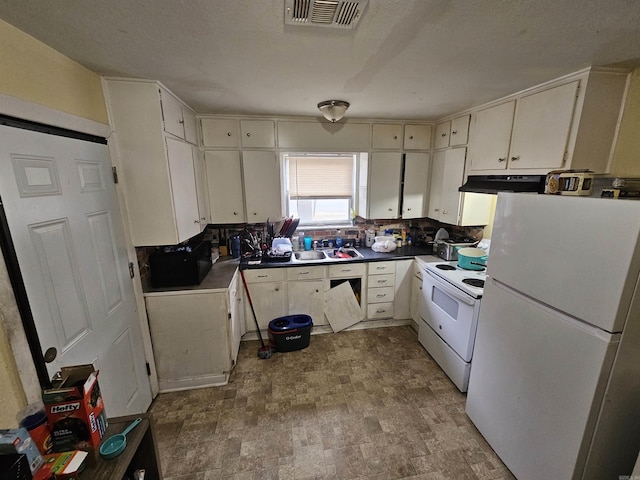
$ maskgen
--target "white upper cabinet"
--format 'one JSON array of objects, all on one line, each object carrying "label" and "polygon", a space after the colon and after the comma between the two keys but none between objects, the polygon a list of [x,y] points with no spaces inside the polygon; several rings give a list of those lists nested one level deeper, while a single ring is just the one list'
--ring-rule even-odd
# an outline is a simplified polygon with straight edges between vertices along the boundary
[{"label": "white upper cabinet", "polygon": [[[280,171],[278,158],[273,151],[244,151],[242,155],[245,201],[247,217],[247,221],[251,223],[264,222],[268,219],[282,219],[281,192]],[[239,189],[239,184],[234,186]]]},{"label": "white upper cabinet", "polygon": [[405,153],[405,160],[403,184],[402,211],[402,219],[421,218],[426,217],[426,209],[428,197],[428,193],[430,162],[429,154],[420,152]]},{"label": "white upper cabinet", "polygon": [[432,126],[430,125],[417,125],[407,124],[404,128],[404,150],[429,150],[431,146]]},{"label": "white upper cabinet", "polygon": [[449,121],[442,122],[436,125],[435,134],[435,148],[438,149],[462,145],[467,144],[468,139],[470,115],[464,115]]},{"label": "white upper cabinet", "polygon": [[239,146],[238,135],[238,122],[234,119],[203,118],[200,120],[202,131],[202,141],[204,147],[210,147],[233,148]]},{"label": "white upper cabinet", "polygon": [[515,113],[508,163],[508,169],[526,169],[539,168],[552,169],[562,167],[564,161],[578,89],[579,82],[575,81],[534,94],[525,96],[518,100]]},{"label": "white upper cabinet", "polygon": [[204,225],[199,211],[192,145],[179,139],[178,130],[173,133],[167,130],[168,125],[174,126],[183,124],[167,121],[170,112],[176,117],[180,103],[156,82],[116,79],[105,79],[105,91],[111,124],[114,132],[110,142],[115,146],[113,159],[125,194],[132,244],[136,246],[170,245],[179,243],[200,232]]},{"label": "white upper cabinet", "polygon": [[487,225],[489,221],[492,199],[490,195],[466,193],[461,193],[457,190],[462,184],[464,175],[466,148],[461,147],[437,151],[434,155],[428,213],[428,217],[447,224],[465,226],[474,226]]},{"label": "white upper cabinet", "polygon": [[398,150],[402,149],[403,143],[403,125],[399,124],[373,124],[372,129],[372,149],[379,149]]},{"label": "white upper cabinet", "polygon": [[196,123],[195,114],[185,106],[171,94],[166,90],[160,87],[161,106],[162,110],[164,131],[170,134],[185,140],[193,144],[197,144]]},{"label": "white upper cabinet", "polygon": [[211,223],[242,223],[246,222],[244,199],[242,185],[242,169],[239,151],[205,151],[205,165]]},{"label": "white upper cabinet", "polygon": [[275,122],[270,120],[240,120],[241,138],[242,146],[248,148],[275,148]]},{"label": "white upper cabinet", "polygon": [[203,229],[210,221],[210,210],[205,165],[203,152],[195,145],[191,145],[193,157],[197,199],[200,222]]},{"label": "white upper cabinet", "polygon": [[557,82],[514,95],[508,101],[479,111],[474,114],[470,144],[470,171],[482,174],[498,174],[508,172],[520,174],[545,174],[554,169],[588,169],[596,173],[608,173],[626,88],[628,74],[620,71],[589,69]]},{"label": "white upper cabinet", "polygon": [[399,217],[400,184],[401,180],[402,154],[394,152],[374,152],[371,156],[369,171],[369,214],[368,218],[391,219]]},{"label": "white upper cabinet", "polygon": [[476,171],[501,169],[506,169],[507,165],[515,105],[515,100],[481,110],[473,114],[470,143],[468,150],[468,160],[470,164],[470,169]]}]

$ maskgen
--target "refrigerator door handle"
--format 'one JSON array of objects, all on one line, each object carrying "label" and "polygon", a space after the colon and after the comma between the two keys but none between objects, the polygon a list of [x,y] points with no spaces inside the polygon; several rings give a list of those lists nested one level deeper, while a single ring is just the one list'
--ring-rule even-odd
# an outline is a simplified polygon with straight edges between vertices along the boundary
[{"label": "refrigerator door handle", "polygon": [[[425,269],[424,272],[426,272],[433,281],[434,285],[446,293],[450,296],[468,305],[473,306],[475,303],[475,299],[465,294],[455,290],[455,287],[452,287],[443,281],[436,275]],[[427,292],[422,292],[424,296]]]}]

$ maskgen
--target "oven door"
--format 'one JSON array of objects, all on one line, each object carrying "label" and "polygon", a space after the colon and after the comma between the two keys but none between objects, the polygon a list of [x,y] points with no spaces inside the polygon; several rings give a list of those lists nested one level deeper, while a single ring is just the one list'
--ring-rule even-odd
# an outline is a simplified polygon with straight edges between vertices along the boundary
[{"label": "oven door", "polygon": [[423,284],[422,293],[419,303],[420,318],[428,325],[466,362],[471,362],[477,325],[477,321],[480,304],[480,300],[474,298],[427,270],[423,270]]}]

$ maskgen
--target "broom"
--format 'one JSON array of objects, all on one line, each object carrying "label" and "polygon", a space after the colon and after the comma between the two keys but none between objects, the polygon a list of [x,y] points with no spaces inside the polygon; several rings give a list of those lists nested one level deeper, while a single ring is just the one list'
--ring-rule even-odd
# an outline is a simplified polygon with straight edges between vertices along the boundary
[{"label": "broom", "polygon": [[240,272],[245,292],[250,305],[260,342],[261,342],[261,346],[258,351],[257,354],[260,359],[269,359],[274,352],[274,348],[270,345],[265,345],[260,329],[252,301],[247,284],[245,278],[243,270],[240,271]]}]

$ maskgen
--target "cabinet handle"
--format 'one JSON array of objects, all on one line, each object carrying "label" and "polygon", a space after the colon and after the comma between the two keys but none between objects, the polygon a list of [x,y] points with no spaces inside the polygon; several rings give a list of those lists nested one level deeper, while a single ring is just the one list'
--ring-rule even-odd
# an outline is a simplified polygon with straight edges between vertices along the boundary
[{"label": "cabinet handle", "polygon": [[196,224],[199,224],[200,222],[200,220],[194,220],[195,225]]},{"label": "cabinet handle", "polygon": [[434,209],[435,212],[439,212],[440,210],[437,208]]},{"label": "cabinet handle", "polygon": [[386,278],[385,280],[378,280],[377,283],[385,283],[387,282]]},{"label": "cabinet handle", "polygon": [[204,221],[207,219],[205,217],[200,217],[202,218],[199,220]]},{"label": "cabinet handle", "polygon": [[268,275],[257,275],[258,278],[268,278]]},{"label": "cabinet handle", "polygon": [[442,330],[442,325],[439,325],[439,329]]},{"label": "cabinet handle", "polygon": [[444,211],[441,213],[446,214],[449,212],[447,210],[442,210]]},{"label": "cabinet handle", "polygon": [[279,290],[278,286],[277,288],[276,286],[275,291],[278,292]]},{"label": "cabinet handle", "polygon": [[179,119],[178,122],[180,124],[184,124],[184,120],[183,119]]},{"label": "cabinet handle", "polygon": [[351,269],[342,269],[341,272],[351,272]]},{"label": "cabinet handle", "polygon": [[390,208],[387,210],[391,212],[392,210],[392,208]]},{"label": "cabinet handle", "polygon": [[498,162],[502,162],[506,161],[506,158],[498,158]]},{"label": "cabinet handle", "polygon": [[457,134],[457,131],[455,130],[450,133],[453,135]]},{"label": "cabinet handle", "polygon": [[407,211],[411,211],[412,209],[411,208],[407,208]]},{"label": "cabinet handle", "polygon": [[410,140],[414,140],[412,139],[415,137],[411,136],[409,138]]},{"label": "cabinet handle", "polygon": [[380,309],[375,312],[377,313],[384,313],[387,311],[384,309]]},{"label": "cabinet handle", "polygon": [[421,286],[419,286],[419,290],[422,290],[424,288]]},{"label": "cabinet handle", "polygon": [[393,139],[394,138],[395,141],[398,137],[397,136],[397,135],[394,135]]},{"label": "cabinet handle", "polygon": [[520,156],[513,156],[512,158],[511,156],[511,161],[516,161],[520,159]]},{"label": "cabinet handle", "polygon": [[378,298],[382,298],[386,296],[386,294],[377,294],[376,297]]},{"label": "cabinet handle", "polygon": [[319,290],[317,289],[314,291],[317,293],[319,293]]},{"label": "cabinet handle", "polygon": [[382,270],[386,269],[386,267],[382,267],[378,266],[380,267],[376,267],[376,270]]},{"label": "cabinet handle", "polygon": [[227,136],[229,137],[233,135],[232,134],[231,132],[227,132]]},{"label": "cabinet handle", "polygon": [[441,135],[442,137],[446,137],[446,133],[442,133]]},{"label": "cabinet handle", "polygon": [[248,137],[252,136],[251,135],[249,132],[245,135]]},{"label": "cabinet handle", "polygon": [[309,271],[302,271],[304,272],[299,272],[299,275],[306,275],[310,273]]},{"label": "cabinet handle", "polygon": [[233,212],[233,215],[238,215],[238,213],[237,212]]},{"label": "cabinet handle", "polygon": [[253,212],[253,215],[256,216],[257,214],[257,212]]}]

